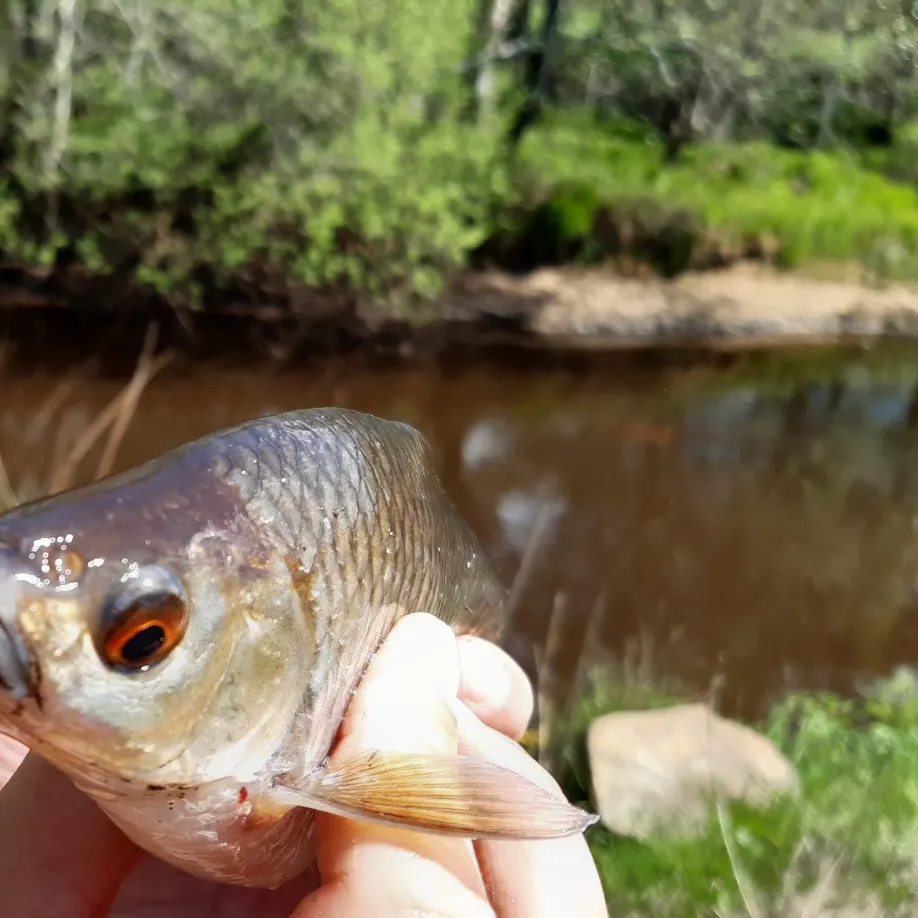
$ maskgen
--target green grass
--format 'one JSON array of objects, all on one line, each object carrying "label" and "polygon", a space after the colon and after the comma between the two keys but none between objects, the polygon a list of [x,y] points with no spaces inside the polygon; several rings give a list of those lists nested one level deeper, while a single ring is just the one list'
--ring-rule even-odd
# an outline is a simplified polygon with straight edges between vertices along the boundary
[{"label": "green grass", "polygon": [[[873,275],[889,279],[918,277],[918,171],[914,168],[916,140],[906,132],[897,148],[883,151],[792,151],[761,143],[719,145],[710,143],[683,148],[677,163],[665,164],[661,141],[631,125],[603,127],[584,118],[571,116],[545,121],[526,138],[519,154],[530,192],[550,198],[559,232],[575,235],[590,223],[590,213],[601,202],[619,210],[623,205],[651,215],[654,209],[681,210],[722,239],[736,241],[768,234],[780,241],[779,263],[790,267],[823,260],[860,261]],[[892,180],[886,172],[915,182]]]},{"label": "green grass", "polygon": [[[687,918],[691,916],[800,914],[806,901],[812,915],[826,915],[829,906],[847,905],[858,916],[914,914],[918,885],[918,702],[913,690],[896,697],[895,685],[884,695],[853,701],[826,694],[790,696],[776,706],[759,726],[796,764],[801,784],[800,798],[777,800],[765,811],[738,804],[712,811],[704,831],[694,839],[660,838],[647,842],[620,837],[597,825],[587,838],[599,868],[612,914]],[[658,706],[676,699],[669,688],[656,691],[646,683],[637,692],[612,680],[596,679],[572,719],[572,732],[566,735],[561,779],[575,798],[585,776],[572,766],[582,754],[582,732],[591,718],[606,710]]]}]

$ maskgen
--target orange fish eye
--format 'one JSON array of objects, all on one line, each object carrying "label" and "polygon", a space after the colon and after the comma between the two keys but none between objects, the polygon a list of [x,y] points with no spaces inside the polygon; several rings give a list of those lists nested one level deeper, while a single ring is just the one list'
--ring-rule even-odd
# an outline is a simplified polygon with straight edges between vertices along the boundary
[{"label": "orange fish eye", "polygon": [[129,606],[110,622],[104,635],[101,649],[104,662],[110,666],[134,670],[144,670],[168,656],[182,640],[187,626],[186,606],[180,596],[172,594],[160,594],[153,596],[142,597]]}]

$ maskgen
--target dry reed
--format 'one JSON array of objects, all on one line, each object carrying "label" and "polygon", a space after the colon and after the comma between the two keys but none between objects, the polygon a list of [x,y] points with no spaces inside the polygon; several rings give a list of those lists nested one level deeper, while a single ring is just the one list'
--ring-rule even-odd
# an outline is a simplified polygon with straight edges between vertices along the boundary
[{"label": "dry reed", "polygon": [[63,462],[56,463],[52,468],[47,487],[47,493],[52,494],[65,490],[73,485],[76,475],[83,460],[100,441],[107,431],[109,435],[96,469],[93,480],[98,480],[110,474],[127,430],[135,416],[140,399],[146,387],[176,356],[171,350],[154,357],[157,334],[156,326],[150,325],[133,376],[126,386],[112,399],[83,432]]},{"label": "dry reed", "polygon": [[[81,466],[87,455],[106,438],[92,479],[97,480],[110,474],[114,467],[125,436],[136,415],[141,398],[148,385],[177,355],[171,350],[155,354],[158,335],[158,324],[150,323],[134,371],[130,380],[79,435],[73,443],[68,445],[64,437],[57,438],[42,496],[58,493],[74,486]],[[94,353],[55,387],[31,420],[22,438],[25,443],[37,443],[45,432],[54,425],[54,420],[73,392],[98,362],[98,355]],[[0,511],[19,505],[21,499],[0,456]],[[6,361],[8,346],[5,342],[0,345],[0,372]]]}]

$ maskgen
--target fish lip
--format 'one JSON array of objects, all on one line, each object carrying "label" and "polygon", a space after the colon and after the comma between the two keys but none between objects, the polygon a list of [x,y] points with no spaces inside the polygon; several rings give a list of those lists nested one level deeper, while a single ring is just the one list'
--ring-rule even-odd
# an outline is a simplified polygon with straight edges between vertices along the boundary
[{"label": "fish lip", "polygon": [[17,613],[22,586],[17,577],[19,569],[15,552],[0,541],[0,699],[5,695],[18,703],[32,695],[32,660],[18,627]]},{"label": "fish lip", "polygon": [[7,622],[0,615],[0,690],[5,690],[14,701],[21,701],[30,696],[30,685],[28,657],[23,644],[11,630]]}]

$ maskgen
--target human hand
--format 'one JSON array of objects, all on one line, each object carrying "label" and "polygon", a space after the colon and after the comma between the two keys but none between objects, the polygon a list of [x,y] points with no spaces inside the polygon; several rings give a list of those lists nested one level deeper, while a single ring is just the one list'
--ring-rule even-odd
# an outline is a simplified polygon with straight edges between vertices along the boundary
[{"label": "human hand", "polygon": [[[317,814],[318,870],[275,891],[245,889],[193,878],[139,851],[96,806],[53,768],[30,754],[0,795],[0,913],[26,918],[184,918],[397,918],[426,914],[449,918],[608,918],[597,872],[583,836],[536,842],[466,841]],[[522,774],[548,790],[561,794],[553,779],[516,744],[531,716],[533,703],[529,682],[518,666],[494,645],[474,638],[456,639],[446,625],[429,615],[412,615],[398,624],[380,651],[351,703],[331,761],[376,748],[405,752],[462,752],[480,756]],[[456,717],[443,717],[445,700]]]},{"label": "human hand", "polygon": [[26,747],[4,735],[0,735],[0,789],[4,786],[20,765],[27,752]]}]

